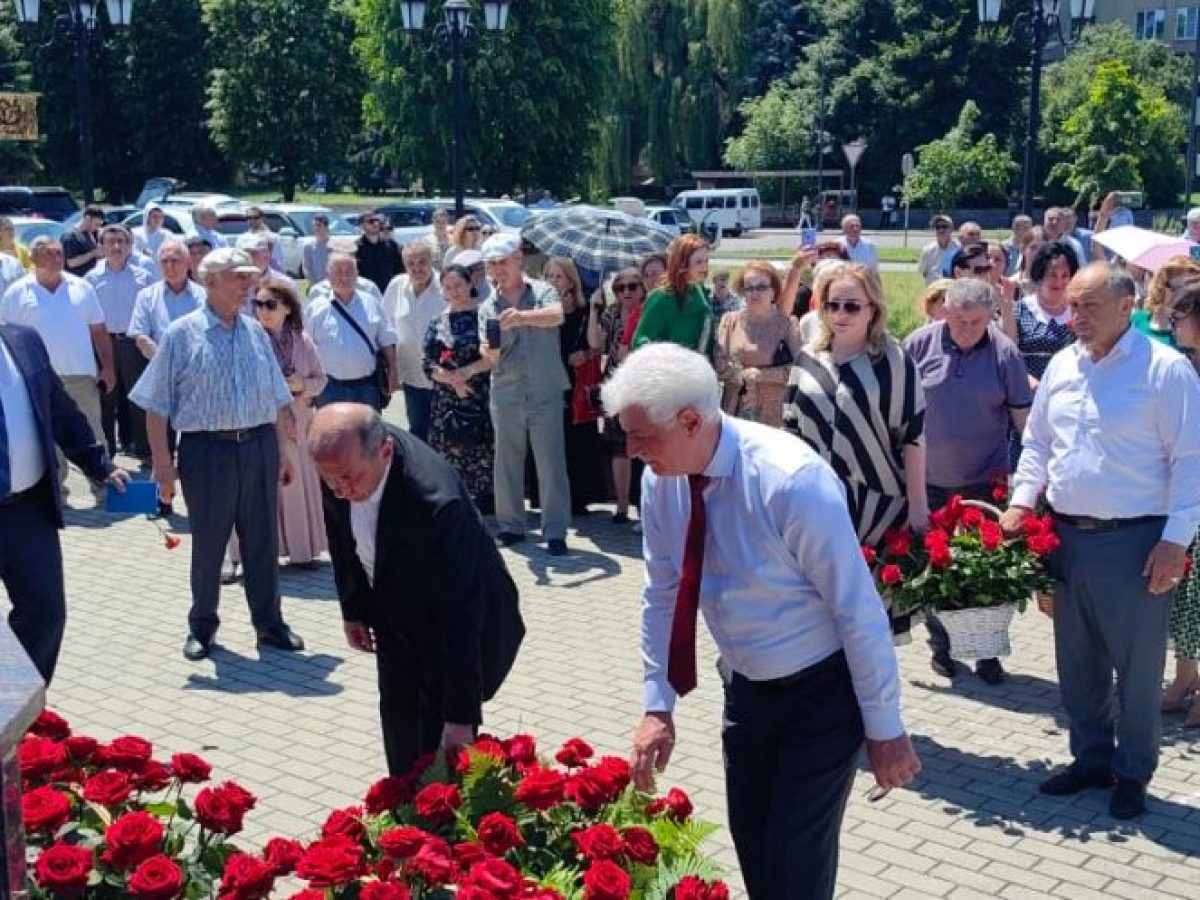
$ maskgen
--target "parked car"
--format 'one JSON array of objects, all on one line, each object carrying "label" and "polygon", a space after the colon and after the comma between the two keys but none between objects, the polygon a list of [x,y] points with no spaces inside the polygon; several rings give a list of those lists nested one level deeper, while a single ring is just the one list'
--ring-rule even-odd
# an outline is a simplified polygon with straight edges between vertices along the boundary
[{"label": "parked car", "polygon": [[[179,206],[163,205],[164,228],[177,235],[184,237],[196,234],[197,230],[189,208]],[[243,212],[239,209],[227,209],[217,208],[217,218],[216,231],[225,236],[234,237],[249,230],[249,224]],[[144,224],[145,212],[139,210],[124,220],[122,224],[131,229]]]},{"label": "parked car", "polygon": [[645,216],[676,235],[695,232],[695,227],[688,216],[676,208],[668,206],[647,206],[645,212]]},{"label": "parked car", "polygon": [[16,186],[0,187],[0,214],[9,215],[22,215],[60,221],[66,219],[78,210],[78,205],[67,190],[61,187],[45,186],[30,187]]},{"label": "parked car", "polygon": [[733,188],[729,189],[702,189],[683,191],[673,199],[671,205],[690,218],[694,225],[710,224],[719,227],[720,231],[737,237],[746,231],[761,228],[761,211],[760,198],[756,188]]},{"label": "parked car", "polygon": [[180,193],[172,193],[157,202],[164,207],[177,207],[188,209],[200,205],[206,205],[218,210],[226,208],[242,210],[246,204],[241,200],[228,194],[205,192],[182,192]]},{"label": "parked car", "polygon": [[15,242],[26,247],[36,238],[42,235],[49,235],[59,240],[68,229],[64,224],[53,220],[39,217],[19,216],[10,216],[15,228]]},{"label": "parked car", "polygon": [[301,267],[304,246],[313,242],[315,233],[313,217],[321,212],[329,217],[331,237],[358,237],[359,230],[326,206],[303,204],[274,203],[258,205],[263,213],[264,222],[269,229],[277,234],[282,246],[286,270],[292,276],[298,278],[302,276]]},{"label": "parked car", "polygon": [[[432,219],[435,210],[442,209],[453,211],[454,199],[436,197],[383,205],[375,209],[378,213],[387,216],[392,228],[394,239],[401,245],[428,238],[433,234]],[[464,201],[464,214],[475,216],[483,225],[490,226],[498,231],[518,232],[525,221],[537,213],[511,200],[472,197]]]},{"label": "parked car", "polygon": [[[121,205],[123,206],[104,207],[105,225],[123,223],[125,219],[134,213],[139,211],[139,207],[132,205]],[[75,228],[82,219],[82,210],[78,210],[62,222],[69,228]]]}]

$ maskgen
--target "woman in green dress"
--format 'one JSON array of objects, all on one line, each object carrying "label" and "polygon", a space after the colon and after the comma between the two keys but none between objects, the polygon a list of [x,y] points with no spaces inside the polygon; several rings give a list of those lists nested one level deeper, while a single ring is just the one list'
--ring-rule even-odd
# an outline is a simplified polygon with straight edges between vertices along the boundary
[{"label": "woman in green dress", "polygon": [[711,307],[704,285],[708,273],[709,249],[704,239],[694,235],[683,235],[672,244],[662,285],[647,295],[632,343],[633,350],[651,342],[672,342],[708,356],[712,342],[713,318]]}]

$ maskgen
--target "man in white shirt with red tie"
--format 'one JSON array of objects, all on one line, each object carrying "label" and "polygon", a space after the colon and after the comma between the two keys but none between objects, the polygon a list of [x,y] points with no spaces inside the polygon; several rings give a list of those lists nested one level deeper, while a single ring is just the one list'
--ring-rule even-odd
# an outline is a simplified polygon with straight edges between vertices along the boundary
[{"label": "man in white shirt with red tie", "polygon": [[[840,827],[865,735],[869,762],[880,789],[905,786],[921,769],[901,719],[897,665],[886,615],[860,551],[841,485],[832,469],[798,439],[774,428],[721,415],[717,379],[704,356],[665,342],[632,353],[601,390],[607,415],[619,417],[631,454],[646,462],[641,504],[647,573],[642,620],[645,714],[634,741],[634,780],[644,790],[667,764],[674,745],[673,706],[696,685],[695,634],[697,609],[701,610],[722,657],[718,669],[725,687],[724,747],[730,826],[750,900],[831,899],[835,888]],[[720,523],[720,539],[706,540],[706,522]]]}]

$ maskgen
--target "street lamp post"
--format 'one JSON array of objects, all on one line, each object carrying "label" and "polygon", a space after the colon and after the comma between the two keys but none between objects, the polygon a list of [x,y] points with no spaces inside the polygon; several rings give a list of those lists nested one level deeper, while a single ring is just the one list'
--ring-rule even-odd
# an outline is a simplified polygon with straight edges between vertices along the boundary
[{"label": "street lamp post", "polygon": [[[451,98],[452,144],[451,165],[456,219],[461,218],[464,212],[465,183],[463,158],[464,144],[463,132],[466,101],[466,87],[463,66],[463,59],[466,51],[476,39],[477,30],[471,19],[471,6],[468,0],[445,0],[443,7],[444,21],[434,27],[432,35],[433,46],[442,46],[449,49],[451,61]],[[422,0],[400,0],[403,30],[412,34],[423,30],[428,4]],[[483,0],[484,29],[494,32],[503,31],[506,26],[511,0]]]},{"label": "street lamp post", "polygon": [[[1094,20],[1095,0],[1069,0],[1069,14],[1066,22],[1060,11],[1061,0],[1027,0],[1028,8],[1017,12],[1012,18],[1011,35],[1023,33],[1030,39],[1030,81],[1029,112],[1024,149],[1022,200],[1022,213],[1032,215],[1037,179],[1037,159],[1042,65],[1046,46],[1049,38],[1057,38],[1065,50],[1083,25]],[[986,26],[997,26],[1000,20],[1003,0],[977,0],[979,21]]]},{"label": "street lamp post", "polygon": [[[55,32],[54,37],[69,41],[72,47],[77,94],[78,130],[81,187],[86,204],[94,201],[94,164],[90,50],[93,42],[99,42],[101,35],[101,25],[97,15],[99,5],[91,0],[68,0],[67,11],[56,16],[54,20]],[[126,27],[131,21],[133,0],[104,0],[111,26]],[[40,15],[40,0],[13,0],[19,24],[36,25]]]}]

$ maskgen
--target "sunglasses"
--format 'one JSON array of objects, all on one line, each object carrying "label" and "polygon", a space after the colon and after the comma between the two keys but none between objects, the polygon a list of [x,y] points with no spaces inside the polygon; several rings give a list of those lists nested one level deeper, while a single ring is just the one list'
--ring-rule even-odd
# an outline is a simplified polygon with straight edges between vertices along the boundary
[{"label": "sunglasses", "polygon": [[825,301],[823,304],[823,311],[829,314],[835,314],[840,311],[844,311],[849,315],[853,316],[859,314],[866,306],[865,302],[851,300],[849,301]]},{"label": "sunglasses", "polygon": [[992,266],[990,263],[985,265],[972,265],[970,268],[973,274],[986,274],[992,271]]},{"label": "sunglasses", "polygon": [[766,293],[772,291],[774,287],[769,283],[743,283],[743,291],[748,294],[753,293]]},{"label": "sunglasses", "polygon": [[467,225],[464,230],[469,231],[478,232],[482,230],[480,225]]},{"label": "sunglasses", "polygon": [[941,224],[934,227],[936,231],[950,231],[950,226],[948,225]]},{"label": "sunglasses", "polygon": [[254,299],[254,306],[260,309],[265,309],[270,311],[274,311],[278,309],[280,304],[277,299],[268,299],[266,300]]},{"label": "sunglasses", "polygon": [[637,282],[632,282],[628,283],[613,284],[613,289],[614,293],[631,293],[635,292],[643,286]]}]

